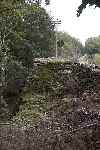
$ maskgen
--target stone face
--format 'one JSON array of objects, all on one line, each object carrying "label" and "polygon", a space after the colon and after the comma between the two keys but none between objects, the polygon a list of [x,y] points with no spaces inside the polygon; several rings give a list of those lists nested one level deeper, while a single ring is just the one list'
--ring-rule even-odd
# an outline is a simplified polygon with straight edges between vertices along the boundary
[{"label": "stone face", "polygon": [[[46,90],[47,88],[49,93],[51,88],[51,91],[52,95],[55,91],[52,90],[55,89],[58,93],[58,91],[63,94],[64,93],[68,94],[68,93],[72,92],[72,94],[76,94],[76,95],[84,91],[84,89],[96,88],[96,84],[99,80],[95,73],[95,71],[92,71],[92,69],[83,65],[77,64],[79,63],[74,63],[68,62],[64,61],[66,62],[47,62],[46,64],[42,62],[41,64],[41,62],[36,66],[35,64],[35,69],[33,72],[33,86],[34,84],[33,90],[34,92],[34,87],[37,88],[37,93],[39,88],[39,92],[42,92],[43,94],[43,89]],[[100,76],[100,75],[98,72],[97,74]],[[94,79],[95,77],[95,81]]]}]

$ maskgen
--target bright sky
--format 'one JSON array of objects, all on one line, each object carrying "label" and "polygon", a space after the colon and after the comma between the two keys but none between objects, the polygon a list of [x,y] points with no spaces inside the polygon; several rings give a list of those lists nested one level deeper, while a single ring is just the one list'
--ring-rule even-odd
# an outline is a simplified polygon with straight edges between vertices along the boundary
[{"label": "bright sky", "polygon": [[47,11],[52,15],[50,16],[54,16],[55,21],[58,18],[62,22],[60,26],[59,24],[58,30],[66,31],[67,32],[72,36],[76,37],[76,38],[80,39],[80,40],[84,45],[84,43],[87,38],[100,35],[100,9],[98,8],[94,9],[94,7],[87,7],[83,12],[80,17],[77,18],[76,13],[77,13],[76,11],[81,2],[81,0],[51,0],[51,4],[48,6],[46,6]]}]

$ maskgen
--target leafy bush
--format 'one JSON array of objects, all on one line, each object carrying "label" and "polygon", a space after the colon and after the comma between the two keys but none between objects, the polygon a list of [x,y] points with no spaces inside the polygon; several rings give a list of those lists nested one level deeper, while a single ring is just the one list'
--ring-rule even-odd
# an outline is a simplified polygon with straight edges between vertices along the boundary
[{"label": "leafy bush", "polygon": [[28,93],[28,95],[27,93],[23,99],[24,103],[24,104],[20,106],[19,111],[19,112],[15,114],[17,115],[13,117],[12,121],[17,124],[20,125],[31,125],[42,117],[45,112],[47,108],[47,100],[45,96],[37,95],[32,95],[32,93]]}]

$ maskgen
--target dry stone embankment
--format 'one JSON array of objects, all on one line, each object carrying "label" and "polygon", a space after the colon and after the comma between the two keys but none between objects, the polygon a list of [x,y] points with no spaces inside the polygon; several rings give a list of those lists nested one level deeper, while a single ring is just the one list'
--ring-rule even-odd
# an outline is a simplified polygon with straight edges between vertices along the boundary
[{"label": "dry stone embankment", "polygon": [[41,94],[45,95],[46,94],[48,98],[49,104],[48,110],[46,111],[44,116],[37,122],[32,126],[28,127],[28,126],[23,128],[14,126],[6,126],[0,128],[0,150],[40,150],[100,150],[100,73],[93,71],[89,68],[82,65],[69,63],[68,62],[64,63],[56,63],[52,63],[42,64],[41,63],[35,64],[35,68],[33,72],[33,76],[30,80],[32,84],[33,93]]}]

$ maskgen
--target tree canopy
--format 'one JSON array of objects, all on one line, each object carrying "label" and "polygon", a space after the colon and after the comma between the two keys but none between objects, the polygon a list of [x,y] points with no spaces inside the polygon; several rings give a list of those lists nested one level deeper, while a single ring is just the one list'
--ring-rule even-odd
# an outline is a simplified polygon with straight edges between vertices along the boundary
[{"label": "tree canopy", "polygon": [[[58,36],[58,41],[62,41],[63,43],[63,47],[62,51],[60,47],[59,47],[58,47],[60,51],[60,53],[63,53],[63,57],[72,57],[73,58],[76,54],[77,52],[77,55],[81,55],[80,54],[83,48],[83,45],[82,44],[77,38],[73,37],[67,33],[65,32],[58,32],[57,35],[58,33],[57,38]],[[57,45],[59,46],[59,44]]]},{"label": "tree canopy", "polygon": [[85,43],[85,45],[84,52],[88,54],[89,55],[93,55],[97,53],[100,53],[100,36],[96,37],[92,37],[87,39]]},{"label": "tree canopy", "polygon": [[84,9],[85,9],[87,5],[91,6],[95,5],[93,6],[98,7],[100,8],[100,0],[82,0],[82,4],[78,7],[77,14],[78,18],[79,17],[83,10]]},{"label": "tree canopy", "polygon": [[[48,57],[50,53],[53,46],[54,40],[54,23],[52,22],[52,18],[48,14],[45,9],[38,5],[32,1],[20,1],[11,1],[7,0],[9,1],[0,1],[0,102],[3,101],[6,105],[2,107],[0,104],[0,108],[7,106],[7,110],[5,107],[4,109],[11,114],[15,113],[17,110],[14,108],[18,108],[21,102],[20,95],[21,92],[30,75],[33,68],[33,63],[34,57]],[[2,96],[3,96],[3,100],[2,100]],[[31,2],[31,4],[28,3]],[[2,117],[2,112],[1,115]],[[4,115],[5,117],[5,112]]]}]

